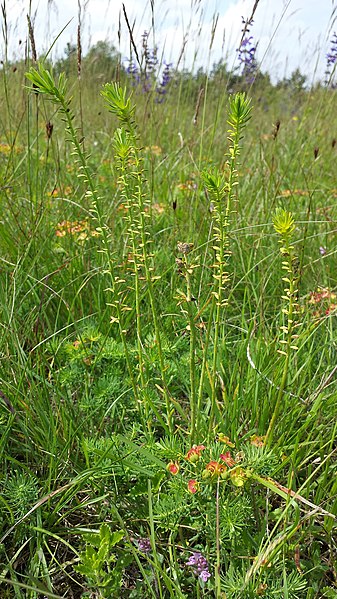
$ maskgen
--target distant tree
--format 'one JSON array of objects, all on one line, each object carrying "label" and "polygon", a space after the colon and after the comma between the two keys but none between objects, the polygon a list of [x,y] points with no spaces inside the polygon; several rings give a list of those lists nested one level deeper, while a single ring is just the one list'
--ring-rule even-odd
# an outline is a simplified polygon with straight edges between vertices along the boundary
[{"label": "distant tree", "polygon": [[58,74],[62,72],[65,72],[68,78],[71,75],[76,73],[77,69],[77,45],[68,42],[64,50],[64,56],[56,60],[54,64],[54,71]]},{"label": "distant tree", "polygon": [[221,59],[216,63],[214,63],[210,74],[210,78],[216,86],[225,86],[228,90],[232,88],[237,84],[241,82],[241,77],[238,73],[234,71],[229,69],[227,63]]},{"label": "distant tree", "polygon": [[[82,60],[81,71],[84,75],[102,82],[118,78],[117,75],[119,71],[120,63],[120,54],[112,44],[106,41],[101,40],[91,47]],[[54,69],[56,73],[65,72],[68,77],[77,74],[77,45],[68,42],[64,50],[64,56],[56,61],[54,65]]]},{"label": "distant tree", "polygon": [[202,67],[197,70],[197,73],[193,73],[189,70],[185,68],[176,72],[174,77],[175,81],[175,85],[181,89],[182,98],[189,102],[196,103],[201,89],[204,88],[206,80],[206,74]]},{"label": "distant tree", "polygon": [[279,81],[277,85],[278,88],[288,89],[294,92],[304,90],[306,86],[307,81],[307,77],[301,73],[300,68],[296,68],[292,73],[289,78],[285,78]]},{"label": "distant tree", "polygon": [[107,41],[101,40],[90,48],[83,60],[82,67],[85,72],[99,81],[107,81],[119,79],[121,64],[121,56],[113,44]]}]

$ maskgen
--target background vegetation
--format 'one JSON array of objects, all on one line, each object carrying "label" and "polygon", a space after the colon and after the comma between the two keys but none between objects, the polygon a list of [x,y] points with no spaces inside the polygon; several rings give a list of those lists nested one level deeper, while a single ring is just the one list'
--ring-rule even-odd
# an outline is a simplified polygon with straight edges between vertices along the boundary
[{"label": "background vegetation", "polygon": [[[32,29],[26,62],[5,61],[1,68],[0,171],[0,327],[0,472],[0,597],[212,597],[232,599],[253,597],[306,598],[337,597],[336,546],[336,242],[336,101],[331,58],[327,81],[309,90],[300,71],[275,85],[258,69],[252,42],[233,73],[221,62],[208,71],[182,72],[158,59],[146,33],[137,57],[124,66],[115,47],[100,41],[82,58],[79,47],[66,46],[65,57],[54,64],[36,55]],[[243,41],[253,23],[244,24]]]}]

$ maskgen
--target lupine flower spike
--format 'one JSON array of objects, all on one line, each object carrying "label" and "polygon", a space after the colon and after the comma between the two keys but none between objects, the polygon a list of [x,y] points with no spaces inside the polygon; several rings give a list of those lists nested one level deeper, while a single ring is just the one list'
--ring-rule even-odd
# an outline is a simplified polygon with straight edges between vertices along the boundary
[{"label": "lupine flower spike", "polygon": [[[128,64],[125,71],[132,83],[132,86],[141,90],[145,94],[152,92],[156,94],[155,103],[162,103],[168,90],[168,86],[173,77],[172,72],[172,63],[163,62],[163,69],[158,62],[158,47],[150,48],[148,41],[149,34],[146,30],[142,36],[141,68],[131,59],[128,60]],[[161,80],[159,77],[161,71]]]},{"label": "lupine flower spike", "polygon": [[245,80],[247,84],[252,84],[255,80],[258,68],[256,57],[256,46],[252,35],[249,35],[251,26],[253,24],[253,20],[249,20],[247,23],[243,16],[242,19],[243,28],[242,30],[243,34],[243,38],[241,42],[240,47],[237,49],[239,62],[242,70],[241,73]]},{"label": "lupine flower spike", "polygon": [[325,78],[325,86],[331,86],[333,89],[337,85],[332,83],[333,75],[335,71],[337,62],[337,33],[334,32],[331,39],[330,44],[331,44],[329,53],[326,56],[327,61],[326,65]]}]

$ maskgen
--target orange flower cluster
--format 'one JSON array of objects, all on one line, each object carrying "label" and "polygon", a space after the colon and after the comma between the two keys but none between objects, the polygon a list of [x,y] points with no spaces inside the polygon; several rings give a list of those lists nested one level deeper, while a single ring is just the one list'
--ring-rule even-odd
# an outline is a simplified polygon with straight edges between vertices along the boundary
[{"label": "orange flower cluster", "polygon": [[0,154],[3,154],[7,156],[13,152],[18,153],[22,152],[22,148],[18,146],[13,146],[9,144],[4,142],[0,142]]},{"label": "orange flower cluster", "polygon": [[254,435],[250,437],[251,446],[252,445],[258,447],[263,447],[265,444],[265,436],[259,436],[255,434]]},{"label": "orange flower cluster", "polygon": [[[242,486],[246,478],[245,471],[237,464],[240,460],[239,453],[234,460],[230,451],[226,451],[220,454],[219,460],[211,460],[204,466],[202,470],[198,469],[201,476],[204,481],[228,477],[235,486]],[[198,464],[206,447],[201,444],[194,444],[187,452],[185,456],[185,460],[195,466]],[[188,480],[187,489],[189,493],[194,494],[200,490],[200,484],[197,479],[193,478]],[[174,477],[178,474],[180,470],[179,462],[171,460],[167,465],[167,469]],[[218,441],[223,443],[229,447],[235,447],[235,444],[230,441],[229,437],[225,436],[221,432],[218,436]],[[253,436],[253,439],[262,440],[262,437]]]},{"label": "orange flower cluster", "polygon": [[162,149],[160,146],[156,145],[153,145],[145,147],[145,151],[155,156],[160,156],[162,153]]},{"label": "orange flower cluster", "polygon": [[[162,203],[156,202],[154,203],[153,203],[151,207],[147,206],[145,206],[144,210],[147,214],[148,213],[152,210],[153,214],[161,214],[165,212],[165,205]],[[122,203],[120,205],[119,203],[117,210],[126,213],[129,211],[129,207]]]},{"label": "orange flower cluster", "polygon": [[188,180],[183,183],[177,184],[177,189],[184,192],[187,191],[193,191],[197,189],[197,184],[192,180]]},{"label": "orange flower cluster", "polygon": [[216,461],[210,461],[206,466],[204,471],[203,472],[203,478],[207,478],[210,476],[215,476],[219,477],[223,475],[226,471],[227,470],[227,466]]},{"label": "orange flower cluster", "polygon": [[309,192],[307,190],[295,189],[294,190],[286,189],[287,190],[282,190],[279,195],[283,197],[288,197],[293,195],[304,196],[308,196]]},{"label": "orange flower cluster", "polygon": [[337,309],[337,303],[335,303],[337,298],[336,294],[327,288],[318,288],[317,291],[311,293],[310,295],[309,304],[315,305],[318,309],[314,312],[314,316],[318,318],[325,315],[327,316]]},{"label": "orange flower cluster", "polygon": [[74,235],[74,234],[85,230],[87,226],[87,221],[84,220],[80,221],[71,221],[65,220],[57,224],[58,228],[56,231],[56,236],[61,237],[63,237],[67,235],[67,234]]},{"label": "orange flower cluster", "polygon": [[96,230],[90,230],[89,224],[87,220],[77,221],[71,221],[65,220],[57,224],[56,234],[57,237],[63,237],[67,235],[75,235],[76,233],[80,233],[77,239],[80,241],[83,241],[89,237],[93,237],[99,234]]}]

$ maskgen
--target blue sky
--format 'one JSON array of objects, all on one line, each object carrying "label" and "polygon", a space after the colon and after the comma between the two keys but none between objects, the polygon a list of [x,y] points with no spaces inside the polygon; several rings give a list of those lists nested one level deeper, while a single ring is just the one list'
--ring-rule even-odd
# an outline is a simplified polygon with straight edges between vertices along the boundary
[{"label": "blue sky", "polygon": [[[332,32],[337,30],[337,0],[259,0],[251,32],[258,43],[257,56],[263,71],[269,71],[274,79],[286,77],[297,67],[308,76],[309,82],[318,78],[323,78],[327,53]],[[241,32],[241,17],[250,17],[254,0],[154,0],[155,42],[166,61],[176,63],[183,47],[184,51],[182,65],[188,68],[202,66],[207,67],[221,59],[227,59],[230,68],[234,65]],[[78,12],[78,0],[32,0],[32,15],[35,19],[35,31],[38,53],[47,49],[69,20],[73,19],[58,40],[56,51],[61,54],[68,41],[75,43]],[[118,47],[117,31],[120,17],[122,25],[121,43],[119,48],[124,58],[129,55],[129,37],[121,10],[122,0],[81,0],[83,24],[83,40],[85,48],[101,39],[110,41]],[[26,17],[30,0],[7,0],[6,4],[8,17],[10,50],[20,57],[24,46],[18,47],[18,39],[26,38]],[[151,31],[151,19],[150,0],[124,0],[129,21],[134,24],[134,37],[139,44],[144,30]]]}]

